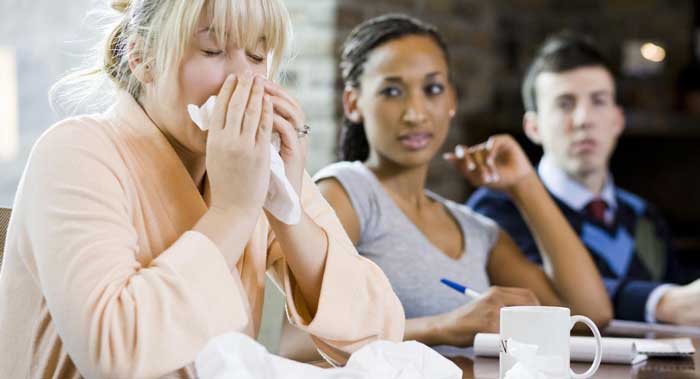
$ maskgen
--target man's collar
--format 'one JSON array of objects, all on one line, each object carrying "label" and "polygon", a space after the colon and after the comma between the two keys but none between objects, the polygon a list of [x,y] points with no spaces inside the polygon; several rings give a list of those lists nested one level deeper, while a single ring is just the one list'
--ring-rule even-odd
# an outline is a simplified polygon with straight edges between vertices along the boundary
[{"label": "man's collar", "polygon": [[[554,160],[545,154],[538,165],[538,173],[543,183],[551,193],[561,200],[570,207],[578,212],[582,211],[588,203],[596,197],[591,191],[579,182],[569,176],[561,169],[556,164]],[[603,189],[599,197],[606,202],[608,209],[614,211],[617,207],[614,182],[611,174],[609,173],[605,181]]]}]

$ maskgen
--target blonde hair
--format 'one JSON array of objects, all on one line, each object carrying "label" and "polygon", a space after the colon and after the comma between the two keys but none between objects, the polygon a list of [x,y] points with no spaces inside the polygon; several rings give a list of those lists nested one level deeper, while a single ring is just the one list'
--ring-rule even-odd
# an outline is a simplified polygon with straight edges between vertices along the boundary
[{"label": "blonde hair", "polygon": [[195,33],[198,21],[204,11],[210,18],[210,30],[219,46],[228,46],[232,42],[245,50],[254,50],[263,38],[268,55],[268,70],[270,78],[276,78],[290,42],[292,33],[289,14],[281,0],[111,0],[111,8],[119,12],[116,21],[110,23],[105,34],[106,38],[101,42],[86,66],[60,79],[49,91],[51,104],[72,113],[81,108],[93,110],[103,108],[111,102],[111,96],[104,91],[124,90],[130,93],[135,99],[139,99],[143,90],[141,82],[137,79],[129,65],[129,54],[138,54],[140,62],[133,70],[148,68],[156,80],[170,70],[177,69],[186,49]]}]

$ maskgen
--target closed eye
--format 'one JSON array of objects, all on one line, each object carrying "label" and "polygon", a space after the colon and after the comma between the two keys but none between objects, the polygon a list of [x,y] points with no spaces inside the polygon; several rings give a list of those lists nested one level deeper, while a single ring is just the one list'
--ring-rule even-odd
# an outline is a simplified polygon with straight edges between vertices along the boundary
[{"label": "closed eye", "polygon": [[258,64],[261,63],[263,63],[265,60],[265,56],[257,54],[251,53],[247,53],[248,57],[254,62]]},{"label": "closed eye", "polygon": [[203,49],[202,52],[205,56],[210,57],[220,56],[224,52],[221,50],[209,50]]}]

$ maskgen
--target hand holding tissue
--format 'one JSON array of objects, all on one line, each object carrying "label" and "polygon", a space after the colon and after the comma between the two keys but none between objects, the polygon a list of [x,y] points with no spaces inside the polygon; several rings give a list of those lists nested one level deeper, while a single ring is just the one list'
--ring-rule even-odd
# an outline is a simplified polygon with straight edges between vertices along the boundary
[{"label": "hand holding tissue", "polygon": [[[273,148],[270,151],[270,166],[271,172],[268,193],[264,204],[264,208],[275,217],[282,222],[291,225],[299,223],[301,216],[301,206],[298,194],[295,191],[288,179],[285,172],[284,162],[279,154],[280,144],[280,138],[277,133],[273,133],[273,137],[271,143]],[[191,119],[201,130],[207,130],[208,128],[204,121],[209,118],[214,108],[216,101],[216,96],[211,96],[203,105],[199,106],[190,103],[187,108]]]}]

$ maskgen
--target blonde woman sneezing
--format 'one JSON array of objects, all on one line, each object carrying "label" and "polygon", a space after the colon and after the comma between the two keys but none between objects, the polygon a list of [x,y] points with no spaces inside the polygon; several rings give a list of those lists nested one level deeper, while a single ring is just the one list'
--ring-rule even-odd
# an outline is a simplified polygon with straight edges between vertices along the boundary
[{"label": "blonde woman sneezing", "polygon": [[[404,322],[402,308],[382,271],[357,253],[333,212],[303,170],[305,157],[304,115],[297,103],[267,77],[273,77],[288,41],[289,15],[279,0],[142,0],[112,4],[124,15],[105,43],[105,57],[99,68],[74,75],[62,84],[86,83],[108,76],[116,89],[115,99],[106,112],[69,118],[48,129],[34,148],[17,192],[0,281],[0,378],[121,378],[196,377],[191,364],[208,339],[233,330],[255,336],[259,330],[266,270],[286,292],[288,313],[293,324],[309,333],[326,357],[341,364],[352,351],[376,339],[401,340]],[[300,223],[288,226],[262,210],[270,178],[270,142],[273,131],[281,134],[281,154],[288,179],[301,200],[302,212]],[[196,127],[187,114],[187,104],[202,104],[212,95],[218,96],[205,132]]]}]

